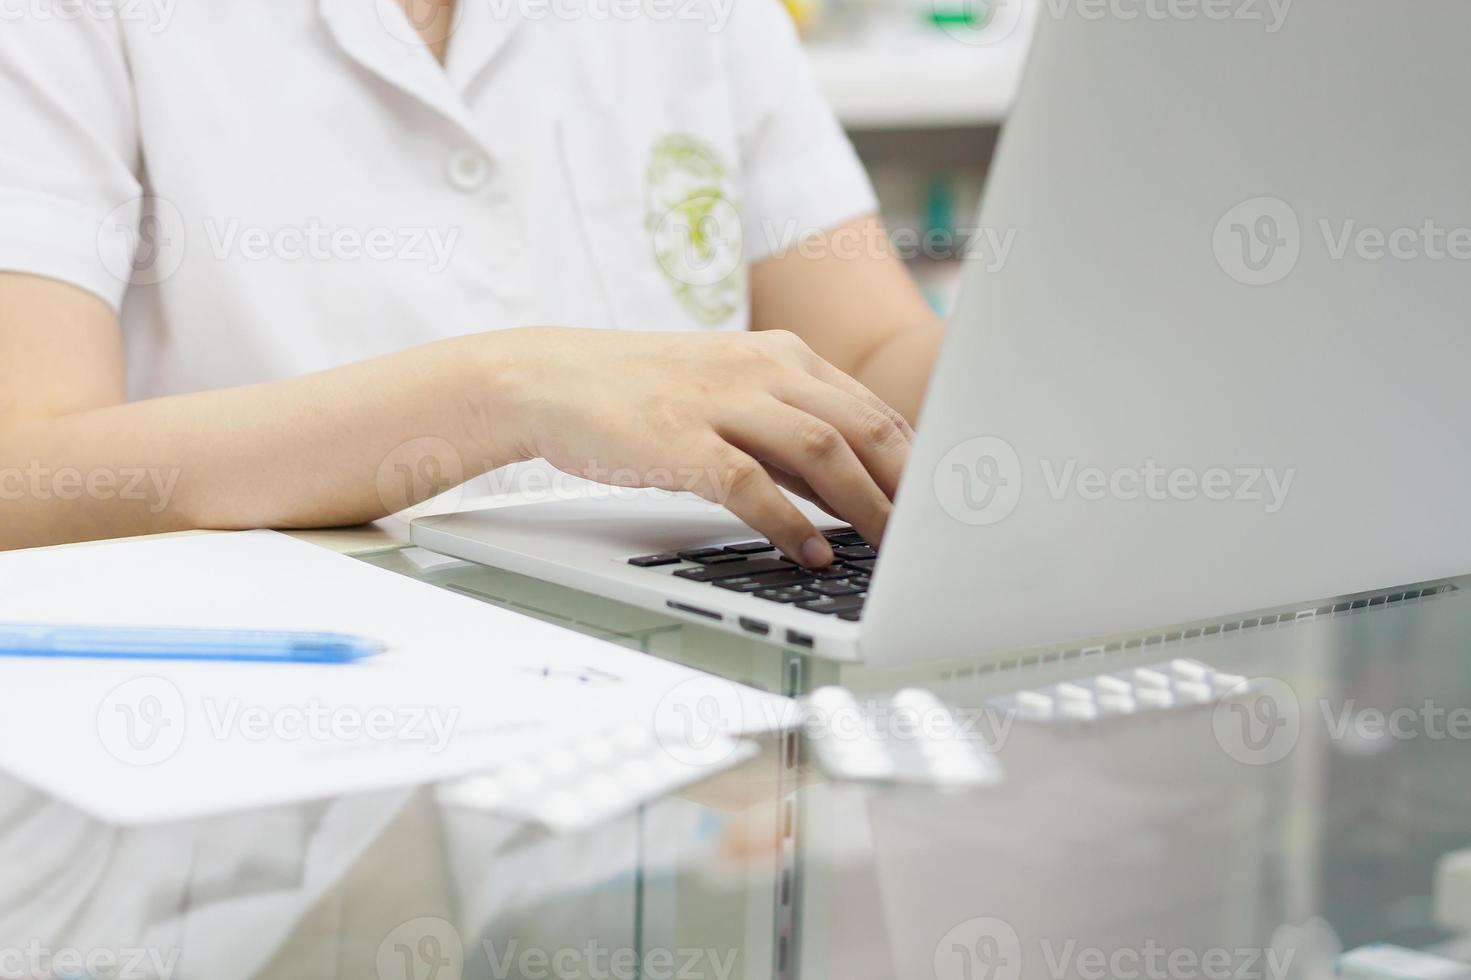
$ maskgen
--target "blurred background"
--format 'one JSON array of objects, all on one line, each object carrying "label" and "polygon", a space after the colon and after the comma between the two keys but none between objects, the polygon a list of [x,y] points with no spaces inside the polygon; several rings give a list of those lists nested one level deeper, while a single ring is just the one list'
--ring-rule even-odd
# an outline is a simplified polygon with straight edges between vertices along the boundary
[{"label": "blurred background", "polygon": [[999,129],[1015,97],[1032,32],[1035,0],[784,0],[806,42],[813,66],[831,103],[870,170],[895,247],[906,258],[937,311],[948,314],[958,287],[960,260],[973,233],[982,186]]}]

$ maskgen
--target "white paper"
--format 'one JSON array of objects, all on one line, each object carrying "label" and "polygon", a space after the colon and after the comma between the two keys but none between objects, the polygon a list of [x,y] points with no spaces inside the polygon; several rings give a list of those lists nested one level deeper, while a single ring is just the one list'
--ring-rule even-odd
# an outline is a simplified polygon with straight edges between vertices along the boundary
[{"label": "white paper", "polygon": [[448,778],[492,769],[620,724],[656,731],[752,733],[792,723],[793,703],[449,592],[272,532],[254,531],[0,554],[0,622],[352,632],[386,642],[387,653],[352,665],[328,665],[0,658],[0,769],[109,823],[132,824],[180,819]]}]

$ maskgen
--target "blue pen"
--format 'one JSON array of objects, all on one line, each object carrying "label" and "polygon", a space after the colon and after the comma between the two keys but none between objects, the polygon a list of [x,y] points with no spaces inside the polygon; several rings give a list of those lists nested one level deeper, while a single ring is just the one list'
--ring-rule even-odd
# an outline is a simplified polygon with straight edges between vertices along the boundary
[{"label": "blue pen", "polygon": [[361,637],[332,633],[117,627],[90,627],[17,624],[0,626],[0,656],[36,657],[302,663],[350,663],[382,652],[384,644]]}]

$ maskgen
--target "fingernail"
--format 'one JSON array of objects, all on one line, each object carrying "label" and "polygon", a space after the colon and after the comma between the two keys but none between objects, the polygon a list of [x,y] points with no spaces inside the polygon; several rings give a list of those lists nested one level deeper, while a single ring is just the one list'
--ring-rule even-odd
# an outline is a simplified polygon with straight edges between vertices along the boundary
[{"label": "fingernail", "polygon": [[803,564],[812,568],[824,568],[830,566],[833,560],[833,554],[829,544],[823,537],[815,536],[805,541],[801,547],[799,557]]}]

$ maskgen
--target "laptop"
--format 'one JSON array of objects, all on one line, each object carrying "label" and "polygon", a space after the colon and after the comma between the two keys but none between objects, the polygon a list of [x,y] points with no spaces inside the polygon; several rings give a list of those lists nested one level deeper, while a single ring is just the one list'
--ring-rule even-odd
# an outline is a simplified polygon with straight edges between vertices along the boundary
[{"label": "laptop", "polygon": [[412,526],[414,544],[831,658],[885,666],[960,658],[1005,660],[1013,651],[1450,578],[1471,572],[1471,459],[1466,435],[1471,416],[1471,136],[1463,101],[1471,86],[1471,7],[1462,0],[1303,0],[1276,6],[1245,1],[1220,5],[1144,6],[1130,19],[1097,4],[1044,4],[1019,99],[999,146],[978,222],[1015,240],[1000,270],[970,262],[881,553],[824,514],[840,564],[820,574],[802,573],[734,519],[701,500],[656,492],[422,518]]}]

